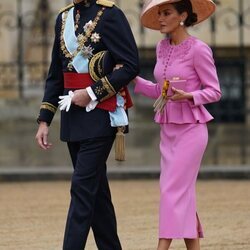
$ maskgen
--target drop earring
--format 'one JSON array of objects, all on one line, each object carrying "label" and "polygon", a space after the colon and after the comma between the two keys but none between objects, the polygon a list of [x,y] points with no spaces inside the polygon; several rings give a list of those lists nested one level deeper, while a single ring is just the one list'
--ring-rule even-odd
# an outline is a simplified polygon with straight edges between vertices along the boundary
[{"label": "drop earring", "polygon": [[181,21],[180,24],[180,26],[184,26],[184,21]]}]

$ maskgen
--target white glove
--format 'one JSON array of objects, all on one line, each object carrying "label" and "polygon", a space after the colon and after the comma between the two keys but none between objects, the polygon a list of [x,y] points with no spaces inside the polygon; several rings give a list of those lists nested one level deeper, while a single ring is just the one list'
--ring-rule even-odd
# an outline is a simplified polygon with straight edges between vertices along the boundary
[{"label": "white glove", "polygon": [[73,91],[69,91],[68,95],[60,96],[59,95],[59,99],[60,99],[62,100],[58,102],[59,104],[59,108],[62,112],[62,110],[66,110],[66,112],[68,112],[70,108],[72,99],[74,95]]},{"label": "white glove", "polygon": [[93,110],[94,108],[95,110],[96,105],[97,107],[98,101],[90,101],[90,102],[86,107],[86,112],[89,112]]}]

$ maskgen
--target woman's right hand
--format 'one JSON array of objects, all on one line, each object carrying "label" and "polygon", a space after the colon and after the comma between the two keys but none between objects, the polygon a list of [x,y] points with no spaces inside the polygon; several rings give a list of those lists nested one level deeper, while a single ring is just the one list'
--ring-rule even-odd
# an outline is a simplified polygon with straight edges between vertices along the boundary
[{"label": "woman's right hand", "polygon": [[113,71],[116,70],[117,70],[123,67],[123,64],[116,64],[114,68],[113,67]]}]

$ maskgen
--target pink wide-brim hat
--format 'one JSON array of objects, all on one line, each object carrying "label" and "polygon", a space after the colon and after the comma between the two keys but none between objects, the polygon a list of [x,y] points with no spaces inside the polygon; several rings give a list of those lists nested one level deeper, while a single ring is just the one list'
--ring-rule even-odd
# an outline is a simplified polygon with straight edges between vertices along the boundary
[{"label": "pink wide-brim hat", "polygon": [[[160,30],[160,24],[158,20],[158,14],[159,6],[165,4],[177,2],[181,1],[183,0],[147,0],[144,4],[141,15],[141,21],[142,25],[148,28],[156,30]],[[211,0],[190,0],[191,4],[192,4],[193,12],[197,14],[197,21],[194,25],[199,23],[206,19],[211,15],[214,13],[216,7],[215,3]]]}]

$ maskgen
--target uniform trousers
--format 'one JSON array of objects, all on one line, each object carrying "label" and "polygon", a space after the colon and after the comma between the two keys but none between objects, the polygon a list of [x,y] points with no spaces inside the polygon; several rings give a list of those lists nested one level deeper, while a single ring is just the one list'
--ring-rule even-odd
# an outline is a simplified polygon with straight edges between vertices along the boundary
[{"label": "uniform trousers", "polygon": [[122,249],[117,233],[116,218],[106,173],[106,161],[110,152],[114,139],[113,135],[110,137],[103,137],[87,139],[80,142],[68,142],[68,146],[74,168],[71,183],[71,200],[66,225],[64,239],[63,250],[83,250],[85,247],[90,228],[92,228],[96,244],[99,250],[118,250]]}]

